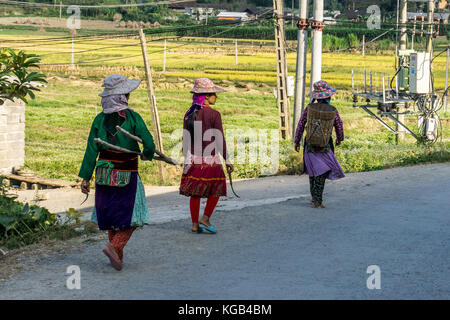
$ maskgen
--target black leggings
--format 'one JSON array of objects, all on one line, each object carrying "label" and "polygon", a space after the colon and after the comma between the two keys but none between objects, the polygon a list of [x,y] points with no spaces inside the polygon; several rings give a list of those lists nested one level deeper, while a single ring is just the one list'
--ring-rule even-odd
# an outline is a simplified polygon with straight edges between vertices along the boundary
[{"label": "black leggings", "polygon": [[322,204],[322,199],[325,183],[325,181],[329,173],[329,171],[319,176],[311,177],[309,177],[310,183],[310,189],[311,195],[315,204]]}]

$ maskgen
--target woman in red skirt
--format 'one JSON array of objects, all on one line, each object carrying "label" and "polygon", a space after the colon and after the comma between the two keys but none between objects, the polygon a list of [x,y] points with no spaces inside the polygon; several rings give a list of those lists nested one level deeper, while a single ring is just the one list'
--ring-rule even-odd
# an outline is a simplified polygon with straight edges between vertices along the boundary
[{"label": "woman in red skirt", "polygon": [[[218,202],[220,196],[226,196],[226,179],[219,154],[225,159],[227,170],[230,174],[234,170],[233,165],[229,162],[225,139],[223,132],[221,116],[219,112],[210,107],[216,103],[216,93],[226,91],[214,85],[210,79],[200,78],[195,81],[194,87],[191,91],[193,95],[193,103],[185,115],[183,129],[183,152],[185,161],[180,188],[180,194],[190,197],[190,211],[193,225],[192,232],[200,233],[205,230],[211,233],[216,233],[216,229],[210,224],[210,218]],[[203,216],[199,221],[200,202],[201,198],[208,198]]]}]

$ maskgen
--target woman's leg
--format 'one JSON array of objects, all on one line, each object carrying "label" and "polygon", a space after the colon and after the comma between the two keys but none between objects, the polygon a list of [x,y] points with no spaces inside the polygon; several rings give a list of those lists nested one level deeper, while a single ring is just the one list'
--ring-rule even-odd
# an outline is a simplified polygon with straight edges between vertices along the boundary
[{"label": "woman's leg", "polygon": [[190,199],[190,208],[191,218],[193,223],[198,223],[199,214],[200,210],[200,204],[201,198],[199,197],[191,196]]},{"label": "woman's leg", "polygon": [[315,191],[315,177],[311,177],[310,175],[309,179],[310,185],[310,191],[312,199],[311,200],[312,202],[316,201],[314,199],[315,195],[314,197]]},{"label": "woman's leg", "polygon": [[113,239],[116,233],[116,230],[108,230],[108,235],[109,241],[110,243]]},{"label": "woman's leg", "polygon": [[199,197],[190,196],[190,207],[191,219],[193,224],[192,231],[195,232],[199,230],[199,223],[198,218],[199,220],[200,204],[201,198]]},{"label": "woman's leg", "polygon": [[315,177],[314,176],[313,199],[315,205],[319,205],[322,206],[323,197],[323,193],[326,179],[329,173],[330,172],[327,172],[319,176]]},{"label": "woman's leg", "polygon": [[132,234],[135,230],[136,229],[135,227],[131,227],[131,228],[123,230],[116,231],[116,232],[112,240],[111,242],[110,240],[110,245],[114,248],[118,255],[120,260],[122,261],[123,259],[123,250],[125,246],[129,240]]},{"label": "woman's leg", "polygon": [[204,214],[205,215],[209,217],[211,217],[212,214],[219,200],[219,197],[215,197],[211,196],[212,197],[208,197],[208,198],[205,209]]},{"label": "woman's leg", "polygon": [[217,197],[211,196],[210,198],[209,196],[205,207],[204,214],[200,222],[201,223],[207,226],[210,226],[209,218],[210,218],[219,200],[219,197]]}]

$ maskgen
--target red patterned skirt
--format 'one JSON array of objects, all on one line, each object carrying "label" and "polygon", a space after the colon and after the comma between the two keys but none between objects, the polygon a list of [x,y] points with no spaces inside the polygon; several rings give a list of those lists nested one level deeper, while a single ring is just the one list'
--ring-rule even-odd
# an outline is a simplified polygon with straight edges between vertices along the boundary
[{"label": "red patterned skirt", "polygon": [[226,179],[222,165],[218,157],[209,157],[200,159],[196,158],[197,162],[191,159],[185,164],[181,180],[180,189],[180,194],[187,196],[193,196],[205,198],[213,196],[218,197],[227,195],[226,184]]}]

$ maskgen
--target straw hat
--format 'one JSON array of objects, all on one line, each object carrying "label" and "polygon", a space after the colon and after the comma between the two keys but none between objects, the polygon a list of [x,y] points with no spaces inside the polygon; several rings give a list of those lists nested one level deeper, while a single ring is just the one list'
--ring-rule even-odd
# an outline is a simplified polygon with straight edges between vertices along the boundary
[{"label": "straw hat", "polygon": [[124,76],[120,74],[111,74],[104,79],[103,87],[105,88],[103,92],[98,95],[104,97],[112,95],[122,94],[126,94],[131,92],[135,90],[140,84],[142,80],[129,80]]},{"label": "straw hat", "polygon": [[320,80],[322,81],[315,82],[313,86],[314,88],[313,92],[310,93],[310,97],[311,97],[315,99],[326,99],[332,96],[332,95],[336,93],[336,89],[330,87],[326,81]]},{"label": "straw hat", "polygon": [[202,94],[211,93],[226,92],[226,90],[216,86],[210,79],[206,78],[200,78],[195,81],[193,89],[189,92],[194,93]]}]

